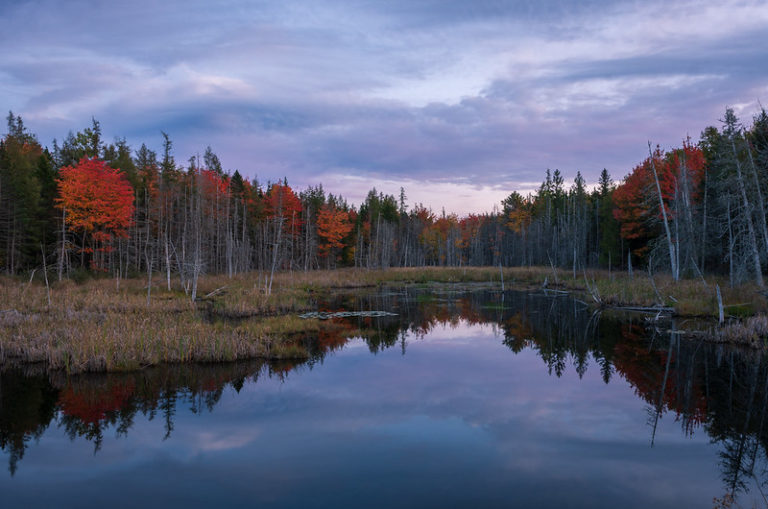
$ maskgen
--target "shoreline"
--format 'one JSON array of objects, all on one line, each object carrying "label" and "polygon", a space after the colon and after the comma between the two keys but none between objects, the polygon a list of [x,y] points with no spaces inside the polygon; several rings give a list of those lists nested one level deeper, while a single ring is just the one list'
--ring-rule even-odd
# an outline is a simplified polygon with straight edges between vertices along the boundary
[{"label": "shoreline", "polygon": [[0,281],[0,363],[45,363],[49,369],[75,373],[87,371],[132,371],[163,363],[216,362],[251,359],[304,360],[310,358],[306,342],[319,337],[359,336],[361,331],[348,329],[338,321],[298,317],[302,313],[319,311],[317,302],[331,295],[408,288],[439,289],[444,286],[566,294],[596,310],[641,311],[656,314],[657,323],[661,315],[711,322],[710,329],[691,331],[697,338],[764,349],[768,330],[768,298],[752,285],[721,289],[728,319],[722,327],[717,324],[718,308],[713,285],[720,281],[685,280],[676,283],[664,275],[631,277],[623,272],[591,271],[574,276],[571,271],[539,267],[525,268],[469,267],[427,267],[383,270],[341,269],[327,271],[277,273],[271,296],[263,290],[263,274],[251,273],[234,276],[206,276],[200,279],[201,298],[193,304],[176,283],[169,291],[158,273],[148,293],[147,279],[92,279],[79,284],[69,280],[54,283],[49,290],[40,282],[4,277]]}]

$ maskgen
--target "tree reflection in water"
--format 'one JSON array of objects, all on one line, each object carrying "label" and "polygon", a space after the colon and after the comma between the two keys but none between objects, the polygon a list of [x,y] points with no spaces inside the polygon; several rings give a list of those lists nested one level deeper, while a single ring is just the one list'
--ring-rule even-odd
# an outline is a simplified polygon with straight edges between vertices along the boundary
[{"label": "tree reflection in water", "polygon": [[228,386],[239,392],[247,382],[256,383],[261,376],[285,378],[300,365],[312,366],[356,336],[363,339],[372,353],[396,347],[406,354],[409,341],[420,341],[436,326],[467,324],[490,324],[497,328],[511,352],[534,350],[550,374],[560,378],[570,367],[582,378],[593,361],[605,384],[617,375],[626,380],[647,406],[649,417],[649,446],[653,445],[659,419],[668,413],[676,418],[686,436],[702,430],[719,446],[724,487],[732,496],[756,486],[761,492],[768,476],[768,438],[766,408],[768,401],[768,362],[762,353],[685,339],[673,334],[649,331],[641,317],[607,312],[598,314],[572,297],[510,292],[448,290],[381,292],[366,295],[347,293],[321,304],[321,310],[384,310],[398,312],[397,316],[336,319],[315,336],[301,339],[311,353],[306,361],[271,363],[258,360],[226,364],[159,366],[132,373],[67,376],[36,366],[6,366],[0,374],[0,447],[9,454],[9,468],[12,476],[30,443],[40,438],[52,424],[64,429],[71,439],[86,438],[98,451],[108,430],[125,437],[139,414],[151,420],[162,419],[165,439],[174,432],[174,417],[180,409],[194,413],[212,412]]}]

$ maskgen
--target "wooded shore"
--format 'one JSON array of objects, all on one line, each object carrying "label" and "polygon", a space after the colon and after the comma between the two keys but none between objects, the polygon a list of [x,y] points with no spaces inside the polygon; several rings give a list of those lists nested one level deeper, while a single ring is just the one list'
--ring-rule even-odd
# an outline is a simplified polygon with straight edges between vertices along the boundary
[{"label": "wooded shore", "polygon": [[[580,273],[551,268],[439,267],[378,270],[344,269],[325,271],[276,273],[270,293],[265,290],[266,274],[257,272],[234,276],[205,276],[200,279],[198,298],[193,302],[183,291],[169,291],[160,283],[161,273],[149,294],[146,279],[95,278],[78,283],[71,280],[49,283],[34,278],[8,277],[0,278],[0,363],[45,363],[50,369],[71,372],[132,370],[163,363],[228,361],[247,358],[298,359],[308,356],[301,342],[339,327],[335,320],[303,319],[299,314],[317,310],[318,299],[335,291],[418,285],[477,285],[496,290],[567,292],[595,309],[624,308],[649,312],[649,322],[663,315],[701,318],[696,335],[709,340],[741,344],[764,349],[768,335],[768,297],[755,285],[728,286],[727,281],[693,279],[674,282],[670,276],[606,271],[588,271]],[[716,285],[720,286],[724,321],[718,325],[719,308]],[[360,331],[344,331],[352,337]]]}]

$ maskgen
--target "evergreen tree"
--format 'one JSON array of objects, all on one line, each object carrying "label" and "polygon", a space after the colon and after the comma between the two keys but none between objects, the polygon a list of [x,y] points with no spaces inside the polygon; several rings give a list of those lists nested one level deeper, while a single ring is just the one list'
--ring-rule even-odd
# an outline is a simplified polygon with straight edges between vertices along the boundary
[{"label": "evergreen tree", "polygon": [[595,192],[595,200],[597,204],[598,217],[597,221],[599,245],[598,249],[599,255],[599,264],[602,266],[617,265],[621,266],[622,262],[622,255],[620,251],[620,244],[619,225],[613,214],[614,205],[613,200],[613,193],[615,186],[608,171],[604,168],[600,175],[597,188]]},{"label": "evergreen tree", "polygon": [[40,254],[40,245],[44,240],[45,227],[43,209],[42,186],[39,175],[47,173],[43,151],[35,136],[27,131],[21,118],[10,112],[7,118],[8,126],[8,133],[0,142],[0,266],[7,272],[12,273],[35,266]]}]

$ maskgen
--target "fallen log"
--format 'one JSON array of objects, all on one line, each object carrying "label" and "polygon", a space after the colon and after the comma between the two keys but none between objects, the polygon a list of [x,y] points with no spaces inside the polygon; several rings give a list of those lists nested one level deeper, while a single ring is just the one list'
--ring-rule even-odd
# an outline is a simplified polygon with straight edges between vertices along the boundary
[{"label": "fallen log", "polygon": [[384,311],[343,311],[341,312],[310,312],[299,315],[300,318],[307,319],[313,318],[322,320],[326,320],[332,318],[365,317],[372,317],[395,316],[398,314]]},{"label": "fallen log", "polygon": [[671,307],[667,307],[653,306],[649,307],[633,306],[611,306],[612,309],[616,309],[626,311],[638,312],[651,313],[674,313],[675,309]]}]

